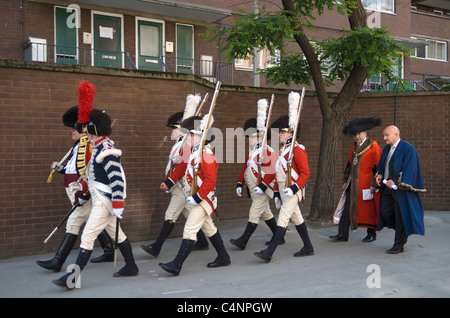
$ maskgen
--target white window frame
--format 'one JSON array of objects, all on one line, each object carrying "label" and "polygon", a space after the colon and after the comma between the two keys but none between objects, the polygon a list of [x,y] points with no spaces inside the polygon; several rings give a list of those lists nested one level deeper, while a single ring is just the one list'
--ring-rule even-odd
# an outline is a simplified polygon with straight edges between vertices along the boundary
[{"label": "white window frame", "polygon": [[[418,59],[431,60],[436,61],[447,62],[447,49],[448,43],[445,41],[437,40],[435,39],[421,38],[422,40],[426,40],[430,43],[429,44],[425,46],[425,57],[423,57],[417,56],[417,47],[414,51],[414,53],[413,57],[414,57]],[[430,57],[429,54],[430,50],[430,46],[434,46],[435,48],[434,52],[438,52],[437,51],[436,49],[438,44],[442,44],[444,45],[443,52],[444,55],[442,59],[434,57]]]},{"label": "white window frame", "polygon": [[[394,14],[395,12],[395,0],[362,0],[362,3],[365,9],[374,11],[387,13]],[[384,8],[387,6],[382,7],[384,3],[390,3],[391,7],[391,9],[389,10]],[[366,6],[366,2],[370,2],[370,4]]]}]

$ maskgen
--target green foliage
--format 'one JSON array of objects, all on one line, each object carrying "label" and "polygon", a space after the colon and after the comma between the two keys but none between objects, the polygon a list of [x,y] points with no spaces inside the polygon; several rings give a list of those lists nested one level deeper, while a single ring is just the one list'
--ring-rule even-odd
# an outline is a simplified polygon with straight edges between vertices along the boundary
[{"label": "green foliage", "polygon": [[226,60],[239,59],[243,59],[253,54],[253,47],[267,47],[272,55],[278,49],[282,50],[286,40],[290,40],[295,32],[290,26],[290,20],[283,15],[281,11],[274,14],[265,13],[265,15],[257,14],[249,14],[235,20],[235,25],[223,27],[219,30],[209,26],[208,33],[203,35],[211,37],[209,41],[217,41],[218,46],[222,51],[226,51]]},{"label": "green foliage", "polygon": [[312,79],[310,69],[306,59],[303,58],[303,54],[299,53],[295,53],[283,57],[278,65],[273,67],[262,70],[259,71],[265,75],[269,82],[273,84],[284,83],[289,86],[292,83],[299,84],[303,84],[310,85]]},{"label": "green foliage", "polygon": [[381,28],[371,28],[365,27],[354,30],[348,30],[348,33],[337,39],[333,39],[319,43],[321,54],[321,61],[326,61],[330,64],[329,68],[329,78],[331,81],[338,80],[345,80],[350,73],[354,65],[360,65],[369,69],[369,77],[374,75],[385,74],[387,81],[397,81],[401,80],[396,76],[394,69],[395,63],[400,63],[402,57],[402,53],[408,50],[396,42],[388,33],[385,27]]},{"label": "green foliage", "polygon": [[443,86],[439,89],[444,90],[450,90],[450,84],[447,84]]}]

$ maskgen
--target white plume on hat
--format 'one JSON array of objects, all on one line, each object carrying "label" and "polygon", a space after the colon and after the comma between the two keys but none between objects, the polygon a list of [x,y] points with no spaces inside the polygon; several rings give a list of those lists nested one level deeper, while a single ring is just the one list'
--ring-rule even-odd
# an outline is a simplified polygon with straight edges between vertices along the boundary
[{"label": "white plume on hat", "polygon": [[289,122],[288,124],[290,129],[295,130],[295,128],[297,124],[298,113],[298,109],[300,98],[300,94],[295,92],[291,92],[288,97],[289,109]]},{"label": "white plume on hat", "polygon": [[205,131],[203,130],[208,129],[213,125],[214,121],[214,118],[211,114],[211,119],[209,125],[209,127],[206,127],[209,113],[208,113],[204,115],[201,121],[199,128],[200,131]]},{"label": "white plume on hat", "polygon": [[199,104],[201,100],[200,94],[194,94],[196,95],[190,94],[188,94],[186,100],[186,104],[183,116],[183,120],[195,115],[197,107]]},{"label": "white plume on hat", "polygon": [[266,121],[267,113],[268,103],[267,99],[259,99],[257,103],[258,108],[257,113],[257,120],[256,127],[259,132],[265,131],[266,125]]}]

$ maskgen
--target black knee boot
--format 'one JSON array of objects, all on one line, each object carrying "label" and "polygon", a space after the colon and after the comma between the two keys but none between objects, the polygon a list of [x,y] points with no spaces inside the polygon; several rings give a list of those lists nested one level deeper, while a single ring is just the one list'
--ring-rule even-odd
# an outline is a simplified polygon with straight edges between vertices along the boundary
[{"label": "black knee boot", "polygon": [[209,244],[205,235],[203,231],[200,229],[197,233],[197,241],[194,246],[193,250],[208,250],[209,248]]},{"label": "black knee boot", "polygon": [[254,255],[261,259],[266,263],[269,263],[274,252],[277,247],[284,237],[286,230],[285,228],[278,226],[277,227],[275,233],[271,241],[269,246],[265,249],[259,252],[255,252]]},{"label": "black knee boot", "polygon": [[[274,236],[277,227],[277,223],[274,217],[270,219],[265,221],[265,222],[268,226],[272,232],[272,233]],[[280,245],[285,243],[284,236],[283,239],[279,242],[279,246]],[[273,238],[273,236],[272,236],[271,240],[266,242],[266,245],[270,245],[271,242]]]},{"label": "black knee boot", "polygon": [[62,242],[55,255],[51,260],[43,261],[39,260],[35,262],[40,266],[46,269],[52,270],[55,272],[59,272],[67,258],[74,246],[76,242],[78,235],[71,234],[67,232]]},{"label": "black knee boot", "polygon": [[104,252],[104,254],[98,257],[94,258],[90,260],[91,263],[110,262],[114,261],[114,253],[113,242],[110,236],[105,229],[98,236],[97,238]]},{"label": "black knee boot", "polygon": [[192,250],[195,243],[195,241],[193,240],[183,239],[179,250],[177,255],[174,260],[168,263],[159,263],[159,267],[160,266],[166,271],[176,276],[178,276],[181,270],[183,264],[186,259]]},{"label": "black knee boot", "polygon": [[123,267],[117,272],[113,274],[113,278],[114,277],[137,276],[139,271],[138,267],[135,263],[134,257],[132,251],[132,247],[128,239],[125,239],[122,243],[118,244],[118,247],[123,257],[125,262],[125,266]]},{"label": "black knee boot", "polygon": [[[57,286],[66,288],[71,289],[75,287],[77,277],[73,274],[77,271],[73,268],[72,271],[59,278],[52,281]],[[81,248],[80,250],[75,264],[78,265],[80,272],[82,271],[88,262],[90,257],[92,253],[92,250],[88,250]],[[68,280],[70,277],[71,281],[69,283]]]},{"label": "black knee boot", "polygon": [[298,252],[293,255],[297,257],[303,256],[307,256],[314,255],[314,250],[310,240],[305,222],[303,222],[303,223],[297,226],[296,227],[297,230],[304,244],[303,248]]},{"label": "black knee boot", "polygon": [[246,246],[251,236],[254,232],[256,229],[258,224],[248,222],[242,236],[237,239],[230,239],[230,243],[242,250],[245,249]]},{"label": "black knee boot", "polygon": [[141,248],[148,253],[155,257],[157,257],[159,254],[163,244],[167,238],[169,236],[175,225],[175,223],[167,219],[164,223],[160,233],[157,239],[154,243],[147,245],[141,245]]},{"label": "black knee boot", "polygon": [[207,267],[213,268],[216,267],[226,266],[230,264],[231,263],[230,258],[224,246],[223,241],[221,237],[219,232],[217,231],[214,235],[210,237],[210,240],[218,255],[214,261],[207,264]]}]

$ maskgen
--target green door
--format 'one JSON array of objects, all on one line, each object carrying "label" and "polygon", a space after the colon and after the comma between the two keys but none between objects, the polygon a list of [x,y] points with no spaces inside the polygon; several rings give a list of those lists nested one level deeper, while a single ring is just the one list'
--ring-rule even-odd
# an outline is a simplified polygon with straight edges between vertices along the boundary
[{"label": "green door", "polygon": [[138,68],[145,70],[152,70],[161,71],[161,62],[158,57],[162,57],[162,48],[163,44],[162,37],[163,27],[162,23],[138,20]]},{"label": "green door", "polygon": [[177,60],[177,73],[186,73],[193,74],[194,72],[193,48],[194,44],[193,30],[193,26],[187,25],[177,24],[177,40],[176,44]]},{"label": "green door", "polygon": [[67,8],[55,7],[55,63],[78,64],[77,43],[77,29],[75,25],[73,20],[77,18],[76,16],[78,12],[69,10],[67,13]]},{"label": "green door", "polygon": [[121,17],[110,16],[94,14],[93,18],[94,22],[94,65],[97,66],[107,67],[122,68],[122,56],[121,45],[122,41],[121,28]]}]

